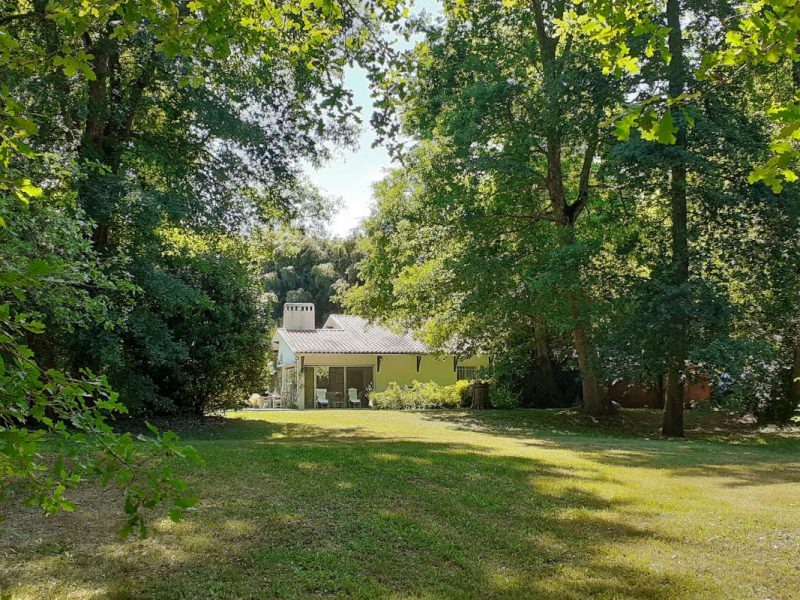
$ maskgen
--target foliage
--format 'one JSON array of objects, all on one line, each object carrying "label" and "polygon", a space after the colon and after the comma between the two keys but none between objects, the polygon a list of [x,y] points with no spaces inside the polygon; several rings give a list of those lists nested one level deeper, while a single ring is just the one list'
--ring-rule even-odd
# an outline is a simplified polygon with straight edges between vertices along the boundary
[{"label": "foliage", "polygon": [[[173,412],[177,410],[200,416],[215,410],[240,406],[244,399],[260,388],[269,350],[269,312],[271,308],[258,281],[258,261],[254,251],[239,239],[223,236],[214,238],[194,236],[175,230],[161,231],[164,252],[150,268],[158,277],[145,279],[147,301],[139,303],[128,316],[126,328],[122,335],[123,363],[112,371],[124,400],[131,409],[149,413]],[[86,341],[80,335],[78,344],[85,345]]]},{"label": "foliage", "polygon": [[[0,474],[5,483],[0,500],[23,501],[49,514],[77,508],[69,493],[89,477],[99,477],[103,485],[116,485],[123,494],[126,519],[120,534],[146,533],[144,512],[157,506],[167,506],[171,518],[176,521],[197,502],[183,482],[174,476],[168,458],[176,457],[199,461],[197,453],[171,432],[161,433],[150,425],[150,435],[116,435],[112,430],[113,418],[129,412],[109,386],[107,379],[83,368],[75,377],[57,368],[44,366],[32,349],[40,344],[46,326],[34,314],[20,311],[20,304],[28,300],[35,306],[52,303],[65,325],[74,328],[103,318],[106,306],[86,292],[94,285],[125,288],[124,283],[104,279],[97,269],[97,258],[89,246],[68,235],[87,226],[62,206],[35,203],[25,208],[11,203],[2,214],[5,225],[0,231],[5,248],[14,248],[16,253],[2,256],[0,286]],[[45,348],[41,355],[52,364],[58,361],[59,355]],[[50,250],[50,255],[31,254],[34,242]]]},{"label": "foliage", "polygon": [[547,386],[547,374],[543,373],[535,341],[529,331],[521,330],[506,333],[506,346],[503,352],[496,356],[490,368],[486,369],[486,377],[497,385],[515,396],[518,407],[537,408],[564,408],[576,406],[580,399],[580,386],[569,344],[562,338],[551,335],[548,344],[548,350],[550,358],[551,375],[557,386],[558,394],[552,396],[552,391]]},{"label": "foliage", "polygon": [[472,381],[464,380],[459,380],[454,384],[454,388],[453,394],[458,396],[460,400],[461,406],[469,406],[471,402],[471,387],[473,383]]},{"label": "foliage", "polygon": [[342,308],[336,296],[342,289],[357,282],[356,264],[363,256],[354,236],[346,239],[334,239],[311,233],[306,233],[292,229],[283,229],[276,232],[260,232],[255,236],[254,243],[263,255],[262,269],[266,289],[271,295],[273,305],[272,316],[276,322],[281,318],[284,302],[310,302],[315,304],[317,326],[321,326],[331,313],[341,312]]},{"label": "foliage", "polygon": [[493,407],[499,409],[508,409],[519,408],[521,404],[519,392],[515,391],[501,383],[491,388],[490,394],[490,401]]},{"label": "foliage", "polygon": [[[268,310],[247,243],[238,238],[257,225],[297,221],[307,207],[318,213],[321,197],[301,179],[299,158],[316,162],[327,156],[327,142],[348,140],[355,117],[349,94],[341,85],[342,69],[348,62],[365,56],[372,19],[398,20],[404,8],[393,0],[363,3],[364,16],[349,4],[319,0],[278,6],[269,0],[239,3],[212,1],[177,3],[170,0],[83,2],[0,1],[0,327],[0,378],[4,387],[0,409],[4,478],[26,480],[34,503],[48,511],[70,506],[63,494],[94,472],[124,488],[129,519],[124,532],[143,527],[140,510],[169,500],[176,518],[195,501],[158,461],[161,456],[190,457],[173,434],[154,434],[138,442],[112,433],[106,417],[129,409],[153,412],[182,408],[197,413],[232,404],[241,392],[254,386],[264,361]],[[50,465],[45,457],[52,441],[66,459]],[[123,391],[118,401],[108,384]]]},{"label": "foliage", "polygon": [[[593,341],[603,303],[594,301],[589,264],[597,248],[595,232],[583,226],[588,217],[595,159],[611,139],[599,129],[606,113],[622,101],[622,85],[596,67],[592,45],[554,39],[549,29],[557,17],[558,7],[547,3],[446,2],[444,22],[424,28],[425,40],[405,56],[403,82],[381,81],[397,98],[393,104],[406,136],[418,145],[403,155],[403,168],[391,174],[377,191],[379,204],[366,229],[371,238],[362,270],[363,284],[347,292],[352,309],[422,328],[427,340],[442,348],[452,341],[490,352],[506,348],[511,335],[521,327],[546,343],[552,337],[574,337],[586,408],[599,414],[609,410],[598,381],[597,353]],[[536,353],[543,363],[553,360],[546,350]],[[556,381],[549,382],[553,397],[560,394]]]},{"label": "foliage", "polygon": [[[432,346],[483,351],[495,356],[495,369],[528,406],[566,406],[576,397],[570,372],[579,371],[585,403],[587,375],[605,384],[618,379],[663,387],[664,376],[678,383],[686,373],[714,382],[725,373],[741,381],[759,380],[759,394],[740,406],[766,420],[785,420],[800,400],[800,328],[796,316],[798,231],[797,186],[787,182],[779,196],[764,183],[752,184],[742,166],[769,162],[775,130],[763,106],[785,95],[793,80],[794,49],[772,64],[759,58],[739,64],[736,76],[708,81],[693,58],[728,52],[731,41],[725,28],[738,26],[743,15],[729,5],[671,1],[672,20],[684,23],[679,37],[667,26],[666,3],[445,2],[444,19],[419,27],[423,40],[397,60],[398,73],[376,79],[387,97],[375,121],[402,154],[402,164],[376,188],[376,208],[367,223],[359,281],[342,295],[349,309],[417,330]],[[678,78],[672,51],[679,46],[688,57]],[[792,31],[774,20],[762,32]],[[664,95],[667,81],[682,92]],[[771,4],[760,5],[769,19]]]},{"label": "foliage", "polygon": [[793,417],[797,408],[793,403],[786,389],[786,378],[782,375],[783,368],[780,352],[775,348],[763,344],[760,348],[750,347],[747,355],[741,357],[742,366],[735,370],[736,378],[724,377],[722,386],[726,393],[721,398],[717,398],[719,406],[724,409],[757,416],[761,421],[786,423]]},{"label": "foliage", "polygon": [[442,408],[456,408],[465,406],[465,391],[469,386],[469,382],[459,382],[453,385],[443,386],[439,385],[434,382],[425,382],[413,381],[410,386],[401,386],[394,382],[390,382],[385,390],[381,392],[374,392],[370,394],[370,401],[372,406],[379,409],[399,409],[424,410]]},{"label": "foliage", "polygon": [[[703,88],[696,92],[673,94],[653,94],[612,119],[621,139],[627,139],[632,128],[638,128],[646,138],[669,144],[675,144],[675,134],[681,125],[674,122],[670,107],[686,105],[734,81],[744,73],[757,82],[768,80],[779,70],[787,80],[800,74],[797,38],[800,31],[800,3],[795,0],[757,0],[720,7],[727,12],[713,28],[724,37],[722,43],[701,53],[693,68],[696,77],[703,82]],[[672,57],[666,43],[670,30],[660,18],[664,11],[664,2],[633,0],[611,3],[600,0],[589,0],[581,11],[577,6],[566,11],[559,23],[561,35],[574,35],[578,32],[603,46],[598,56],[606,72],[635,75],[643,69],[643,62],[658,58],[669,64]],[[796,89],[785,86],[769,100],[757,107],[759,115],[772,121],[770,157],[755,166],[749,177],[750,183],[764,182],[777,193],[798,178],[795,171],[800,153],[797,142],[800,125],[800,107]],[[704,3],[686,1],[682,4],[691,10],[719,10]],[[686,126],[691,127],[693,121],[688,116]]]}]

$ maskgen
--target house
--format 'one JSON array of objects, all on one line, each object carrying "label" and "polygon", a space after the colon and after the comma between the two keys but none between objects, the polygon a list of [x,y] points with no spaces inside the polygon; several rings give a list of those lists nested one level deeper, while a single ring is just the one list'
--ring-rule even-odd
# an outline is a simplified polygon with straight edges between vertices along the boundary
[{"label": "house", "polygon": [[352,407],[365,405],[368,391],[384,391],[391,381],[406,386],[415,380],[423,382],[431,381],[441,385],[453,384],[458,380],[475,378],[476,369],[489,365],[486,357],[463,358],[452,355],[438,355],[408,333],[399,334],[357,316],[336,314],[331,315],[320,329],[315,328],[315,306],[309,303],[287,303],[284,307],[283,327],[277,330],[273,339],[273,348],[277,353],[278,388],[284,399],[284,405],[304,409],[325,406]]}]

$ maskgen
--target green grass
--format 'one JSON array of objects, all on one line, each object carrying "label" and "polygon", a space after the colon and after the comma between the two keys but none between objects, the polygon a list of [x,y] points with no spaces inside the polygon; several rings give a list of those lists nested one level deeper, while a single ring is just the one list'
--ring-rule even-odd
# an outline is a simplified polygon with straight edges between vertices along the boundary
[{"label": "green grass", "polygon": [[566,411],[441,412],[331,411],[238,413],[184,435],[205,457],[206,467],[184,473],[203,498],[200,511],[181,524],[157,521],[148,540],[121,542],[114,535],[120,519],[117,498],[106,492],[90,489],[81,493],[82,512],[44,519],[21,509],[7,521],[23,535],[0,541],[0,586],[17,598],[384,598],[388,599],[537,598],[557,600],[576,598],[798,598],[800,580],[800,441],[794,433],[766,433],[707,414],[689,414],[690,440],[658,440],[656,413],[628,410],[602,430]]}]

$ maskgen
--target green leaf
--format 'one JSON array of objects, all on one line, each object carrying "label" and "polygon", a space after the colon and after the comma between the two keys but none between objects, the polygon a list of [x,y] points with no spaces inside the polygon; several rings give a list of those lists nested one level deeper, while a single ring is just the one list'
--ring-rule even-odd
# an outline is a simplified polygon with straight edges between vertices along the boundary
[{"label": "green leaf", "polygon": [[199,502],[199,498],[191,496],[189,497],[177,497],[174,502],[175,506],[182,509],[188,509],[193,507]]},{"label": "green leaf", "polygon": [[615,132],[618,140],[622,141],[629,140],[631,128],[636,126],[640,112],[636,111],[627,114],[615,123]]},{"label": "green leaf", "polygon": [[675,144],[677,140],[675,135],[678,130],[673,121],[672,112],[667,110],[658,124],[657,133],[657,138],[660,143],[665,144]]},{"label": "green leaf", "polygon": [[32,198],[42,196],[42,190],[40,187],[33,185],[31,181],[26,179],[18,183],[16,187],[20,191],[27,196]]},{"label": "green leaf", "polygon": [[662,144],[671,145],[677,141],[676,134],[678,130],[674,123],[671,111],[666,111],[659,120],[655,121],[649,129],[643,129],[643,138],[653,141],[657,141]]},{"label": "green leaf", "polygon": [[27,274],[31,277],[39,277],[48,273],[52,270],[51,266],[47,261],[40,259],[33,259],[28,263],[27,268]]}]

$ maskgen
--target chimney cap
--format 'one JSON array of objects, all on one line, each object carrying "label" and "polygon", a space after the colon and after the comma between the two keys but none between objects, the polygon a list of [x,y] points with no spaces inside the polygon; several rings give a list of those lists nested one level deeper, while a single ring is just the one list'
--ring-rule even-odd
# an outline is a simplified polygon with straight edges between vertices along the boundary
[{"label": "chimney cap", "polygon": [[284,304],[284,310],[314,310],[316,304],[312,303],[308,303],[288,302]]},{"label": "chimney cap", "polygon": [[306,331],[315,329],[315,307],[314,303],[290,303],[288,302],[284,304],[283,327],[287,330],[293,330]]}]

